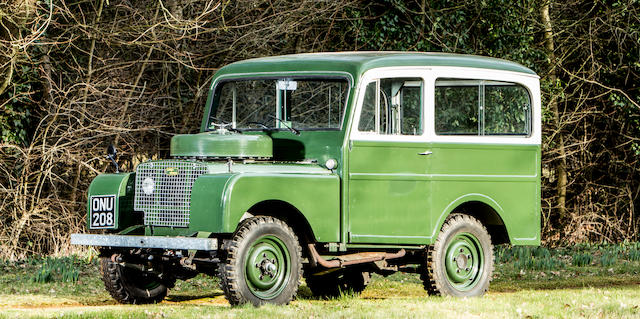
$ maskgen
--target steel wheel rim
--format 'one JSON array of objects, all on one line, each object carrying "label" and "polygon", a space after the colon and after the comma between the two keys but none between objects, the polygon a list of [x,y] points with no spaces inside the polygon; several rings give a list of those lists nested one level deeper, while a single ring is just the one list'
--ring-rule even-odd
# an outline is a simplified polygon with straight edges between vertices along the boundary
[{"label": "steel wheel rim", "polygon": [[244,273],[247,284],[251,293],[260,298],[266,300],[276,298],[285,289],[291,270],[291,259],[287,247],[282,240],[272,235],[266,235],[256,240],[251,246],[246,254]]},{"label": "steel wheel rim", "polygon": [[460,233],[451,239],[446,248],[444,262],[445,269],[448,282],[456,289],[460,291],[467,291],[473,289],[480,280],[484,271],[484,255],[482,246],[476,236],[470,233]]}]

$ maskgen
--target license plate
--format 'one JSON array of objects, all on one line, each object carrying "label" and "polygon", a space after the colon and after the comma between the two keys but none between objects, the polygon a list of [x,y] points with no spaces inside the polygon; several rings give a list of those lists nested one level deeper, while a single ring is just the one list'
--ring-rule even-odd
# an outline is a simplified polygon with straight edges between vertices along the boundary
[{"label": "license plate", "polygon": [[94,229],[109,228],[115,228],[115,217],[116,195],[100,195],[98,196],[91,196],[90,203],[90,228]]}]

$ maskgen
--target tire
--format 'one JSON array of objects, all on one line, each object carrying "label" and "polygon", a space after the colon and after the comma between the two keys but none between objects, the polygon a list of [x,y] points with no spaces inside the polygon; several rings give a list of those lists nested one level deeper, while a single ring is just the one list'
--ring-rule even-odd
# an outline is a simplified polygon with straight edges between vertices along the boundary
[{"label": "tire", "polygon": [[421,276],[426,291],[431,295],[445,295],[463,297],[481,296],[487,292],[491,281],[494,263],[493,252],[493,247],[490,236],[484,226],[475,218],[467,215],[457,214],[452,214],[445,222],[433,246],[429,247],[426,254],[426,260]]},{"label": "tire", "polygon": [[324,275],[315,276],[311,275],[306,277],[306,284],[313,294],[314,296],[322,298],[333,298],[341,296],[343,294],[360,294],[366,287],[370,281],[370,276],[369,272],[365,272],[355,269],[346,269],[342,271],[338,271]]},{"label": "tire", "polygon": [[123,266],[113,262],[109,257],[100,257],[100,269],[103,281],[106,289],[114,299],[120,303],[127,304],[148,304],[161,302],[166,297],[168,290],[168,286],[172,286],[172,283],[166,283],[159,279],[156,275]]},{"label": "tire", "polygon": [[302,275],[302,265],[301,248],[293,230],[282,221],[273,217],[257,216],[245,220],[234,234],[232,239],[225,244],[222,258],[219,264],[219,274],[222,288],[227,299],[231,305],[237,305],[249,303],[258,306],[268,303],[279,305],[287,304],[296,296]]}]

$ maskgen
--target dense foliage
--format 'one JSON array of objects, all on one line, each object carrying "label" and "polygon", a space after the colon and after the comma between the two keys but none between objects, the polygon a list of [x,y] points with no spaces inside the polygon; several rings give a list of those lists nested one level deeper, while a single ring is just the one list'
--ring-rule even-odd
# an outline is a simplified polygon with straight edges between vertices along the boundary
[{"label": "dense foliage", "polygon": [[640,90],[637,86],[640,68],[640,4],[637,0],[605,1],[484,0],[459,2],[415,0],[267,1],[161,0],[145,1],[103,0],[59,1],[13,0],[0,2],[0,118],[0,256],[17,258],[33,253],[53,253],[67,250],[68,233],[82,230],[86,189],[93,176],[109,169],[103,155],[106,144],[117,143],[122,155],[121,164],[126,171],[145,159],[166,156],[171,134],[196,131],[212,74],[223,64],[251,57],[301,52],[357,50],[439,51],[486,55],[516,61],[536,71],[542,77],[544,114],[543,161],[543,240],[553,242],[615,241],[638,238],[638,218],[635,212],[640,187],[637,158],[640,153]]}]

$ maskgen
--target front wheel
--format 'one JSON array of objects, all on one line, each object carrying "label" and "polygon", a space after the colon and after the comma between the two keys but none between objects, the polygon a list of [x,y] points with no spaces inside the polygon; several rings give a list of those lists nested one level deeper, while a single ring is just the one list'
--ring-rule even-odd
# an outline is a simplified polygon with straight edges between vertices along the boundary
[{"label": "front wheel", "polygon": [[426,263],[421,277],[425,288],[430,295],[446,295],[462,297],[481,296],[488,290],[493,270],[493,248],[490,236],[484,226],[475,218],[467,215],[453,214],[445,222],[433,246],[427,250]]},{"label": "front wheel", "polygon": [[103,281],[106,289],[114,299],[120,303],[127,304],[145,304],[161,302],[166,296],[168,291],[168,286],[173,286],[174,280],[163,280],[156,275],[148,272],[144,272],[137,269],[123,266],[111,260],[111,257],[100,257],[100,269]]},{"label": "front wheel", "polygon": [[297,238],[292,229],[282,221],[272,217],[259,216],[246,219],[234,234],[232,239],[225,246],[224,256],[219,265],[219,274],[223,290],[228,301],[233,305],[249,303],[258,306],[266,303],[279,304],[287,304],[295,297],[302,276],[301,249]]}]

